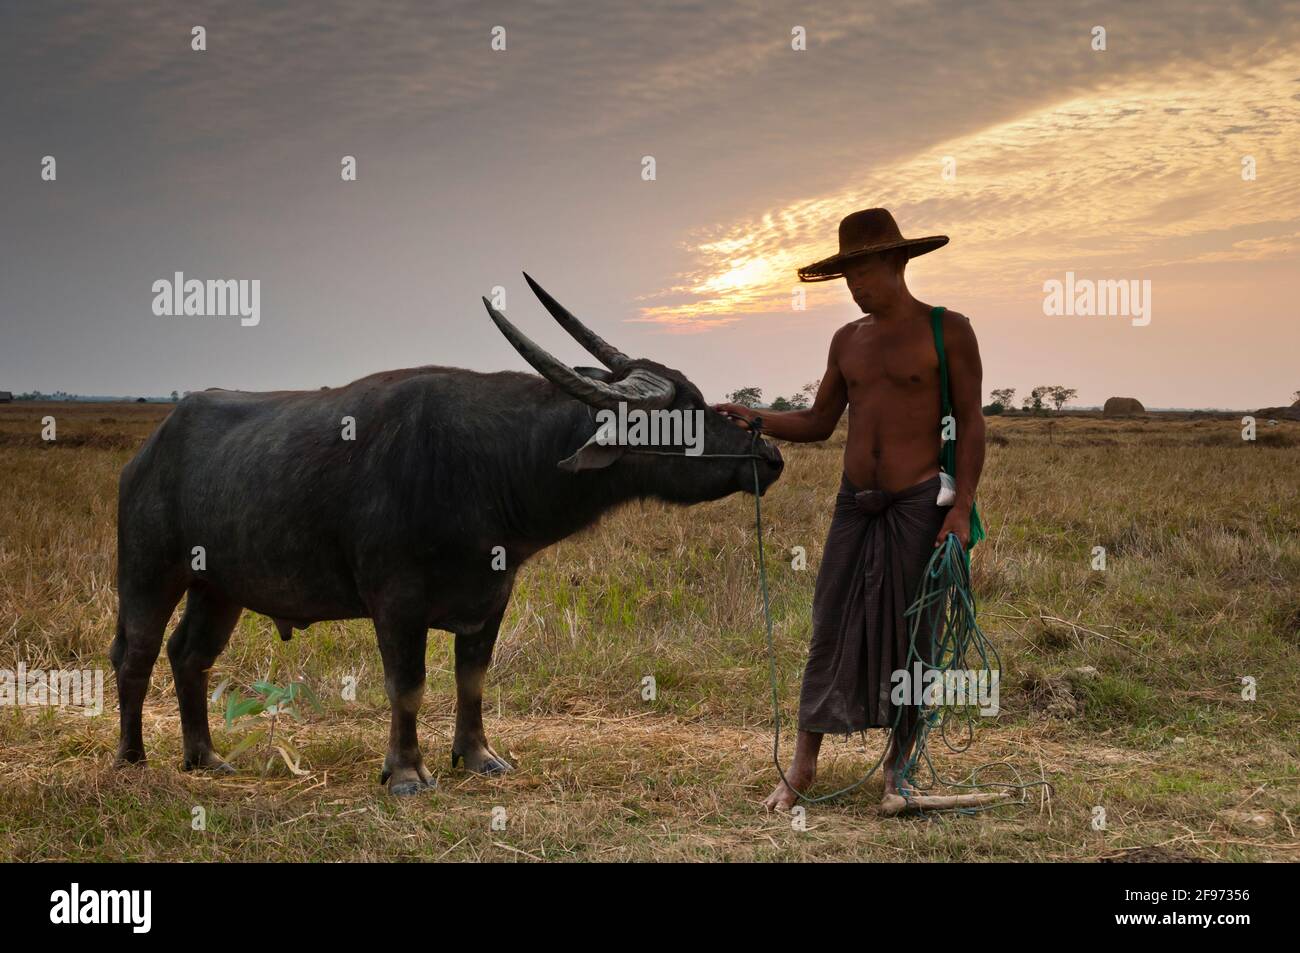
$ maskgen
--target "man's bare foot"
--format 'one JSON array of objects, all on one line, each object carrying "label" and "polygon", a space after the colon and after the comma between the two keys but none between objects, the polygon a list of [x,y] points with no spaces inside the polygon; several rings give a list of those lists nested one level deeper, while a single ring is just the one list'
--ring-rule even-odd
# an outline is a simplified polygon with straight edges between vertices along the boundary
[{"label": "man's bare foot", "polygon": [[781,781],[764,802],[764,807],[768,810],[787,811],[791,809],[800,797],[796,791],[807,792],[815,778],[815,767],[811,769],[805,769],[792,765],[785,775],[785,780]]},{"label": "man's bare foot", "polygon": [[768,810],[789,811],[799,799],[799,792],[808,792],[815,778],[817,761],[823,734],[800,729],[797,735],[795,751],[791,766],[785,773],[784,779],[764,802],[764,807]]},{"label": "man's bare foot", "polygon": [[903,765],[896,761],[887,762],[882,771],[884,786],[881,804],[882,811],[888,815],[895,815],[899,813],[921,796],[921,791],[904,774],[902,770]]},{"label": "man's bare foot", "polygon": [[904,796],[908,796],[915,793],[914,787],[897,769],[887,768],[883,770],[884,790],[886,794],[898,794]]},{"label": "man's bare foot", "polygon": [[919,793],[914,784],[907,779],[904,772],[913,746],[913,742],[900,743],[899,737],[891,730],[888,746],[882,760],[882,773],[884,784],[884,795],[887,800],[891,796],[907,798],[914,797]]},{"label": "man's bare foot", "polygon": [[915,807],[915,799],[918,792],[902,773],[901,766],[894,762],[884,769],[884,790],[879,810],[886,816],[897,816]]}]

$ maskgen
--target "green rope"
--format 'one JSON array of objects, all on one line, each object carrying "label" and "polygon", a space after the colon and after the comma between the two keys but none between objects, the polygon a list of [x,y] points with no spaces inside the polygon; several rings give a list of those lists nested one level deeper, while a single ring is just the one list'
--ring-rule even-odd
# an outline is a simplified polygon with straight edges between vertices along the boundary
[{"label": "green rope", "polygon": [[[993,671],[1001,671],[1000,656],[976,622],[976,603],[970,584],[968,555],[956,534],[950,533],[929,559],[916,598],[904,615],[909,619],[909,650],[905,670],[917,662],[941,680],[951,671],[976,672],[970,662],[978,656],[978,670],[991,680]],[[977,710],[971,704],[960,708],[936,705],[923,707],[917,721],[913,748],[899,772],[909,791],[899,793],[909,800],[912,794],[925,790],[916,781],[917,768],[923,763],[929,773],[928,783],[972,790],[998,788],[1020,792],[1021,798],[987,805],[945,809],[969,815],[993,807],[1026,803],[1028,788],[1040,786],[1052,787],[1044,780],[1025,782],[1013,764],[1003,761],[977,766],[963,782],[940,779],[930,758],[928,738],[935,729],[950,751],[964,752],[973,740]],[[764,554],[760,489],[757,462],[752,461],[755,484],[755,516],[760,583],[765,621],[774,722],[773,761],[783,782],[802,802],[817,803],[835,799],[864,785],[881,766],[895,736],[904,708],[898,705],[883,752],[873,767],[856,782],[825,795],[812,797],[794,787],[786,777],[779,758],[781,721],[773,626]],[[917,638],[924,620],[934,618],[931,659],[922,658],[917,649]],[[1015,781],[980,780],[981,773],[997,767],[1007,768]],[[964,738],[955,745],[949,738],[949,721],[964,720]],[[936,642],[934,632],[941,633]]]},{"label": "green rope", "polygon": [[[996,649],[978,626],[976,602],[971,586],[968,553],[956,535],[950,532],[929,560],[915,599],[904,615],[909,618],[909,652],[905,668],[921,663],[923,680],[927,672],[934,673],[936,682],[943,684],[948,672],[957,672],[991,680],[1000,676],[1002,665]],[[913,750],[899,772],[909,787],[905,799],[936,784],[973,791],[994,788],[1021,792],[1019,800],[947,809],[956,813],[969,814],[1026,801],[1029,787],[1050,786],[1045,780],[1025,782],[1013,765],[1004,761],[979,765],[963,780],[941,779],[930,758],[929,735],[936,730],[949,751],[966,752],[973,741],[978,709],[973,703],[958,707],[937,705],[925,706],[917,722]],[[917,648],[918,636],[925,621],[931,619],[931,659],[923,658]],[[980,774],[994,767],[1005,767],[1016,780],[1012,781],[980,781]],[[963,730],[957,744],[949,737],[949,724],[956,721]],[[926,788],[917,781],[918,769],[923,763],[928,774]]]}]

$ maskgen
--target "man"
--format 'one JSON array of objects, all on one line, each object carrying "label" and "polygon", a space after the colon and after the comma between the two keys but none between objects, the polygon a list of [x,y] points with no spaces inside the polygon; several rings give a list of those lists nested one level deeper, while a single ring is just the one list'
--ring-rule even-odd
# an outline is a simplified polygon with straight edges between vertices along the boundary
[{"label": "man", "polygon": [[[872,209],[852,213],[839,223],[840,252],[799,270],[801,281],[844,279],[863,316],[838,330],[831,343],[827,368],[811,408],[777,414],[725,403],[717,406],[751,427],[756,417],[766,435],[799,443],[830,438],[847,404],[850,410],[843,476],[815,590],[812,639],[801,691],[796,751],[785,779],[764,802],[769,809],[789,809],[814,781],[822,735],[896,726],[883,762],[886,799],[906,793],[901,774],[914,742],[919,708],[895,709],[890,702],[893,672],[906,668],[910,634],[903,614],[914,598],[932,551],[952,532],[965,547],[971,544],[972,508],[984,457],[984,423],[980,404],[982,369],[975,335],[968,319],[952,310],[941,311],[942,330],[956,430],[956,496],[951,505],[939,506],[941,434],[940,364],[932,327],[933,308],[913,297],[904,281],[907,261],[947,244],[947,236],[904,239],[888,210]],[[920,651],[928,651],[928,632],[922,632]]]}]

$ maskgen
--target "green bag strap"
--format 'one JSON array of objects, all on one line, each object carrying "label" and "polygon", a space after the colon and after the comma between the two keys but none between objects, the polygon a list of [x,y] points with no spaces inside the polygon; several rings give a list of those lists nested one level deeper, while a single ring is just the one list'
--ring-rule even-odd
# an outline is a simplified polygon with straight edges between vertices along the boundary
[{"label": "green bag strap", "polygon": [[[937,306],[931,309],[931,317],[932,329],[939,361],[939,371],[941,386],[941,417],[949,416],[952,411],[949,392],[948,374],[942,324],[942,316],[947,308],[943,306]],[[945,442],[946,451],[950,442]]]},{"label": "green bag strap", "polygon": [[[943,427],[943,419],[953,415],[953,410],[950,397],[948,370],[943,336],[942,317],[946,310],[944,306],[937,306],[931,309],[931,324],[939,361],[939,371],[941,387],[941,416],[940,427]],[[956,478],[956,439],[943,442],[940,457],[940,463],[945,472]],[[970,521],[970,533],[967,551],[971,549],[986,536],[976,503],[972,502]]]}]

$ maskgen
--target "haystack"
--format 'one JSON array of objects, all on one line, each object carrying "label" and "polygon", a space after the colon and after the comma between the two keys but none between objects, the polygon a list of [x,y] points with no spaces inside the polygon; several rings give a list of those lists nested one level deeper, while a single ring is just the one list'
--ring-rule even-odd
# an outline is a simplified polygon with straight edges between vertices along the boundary
[{"label": "haystack", "polygon": [[1145,414],[1145,408],[1137,399],[1129,397],[1110,397],[1103,406],[1103,417],[1121,417]]}]

